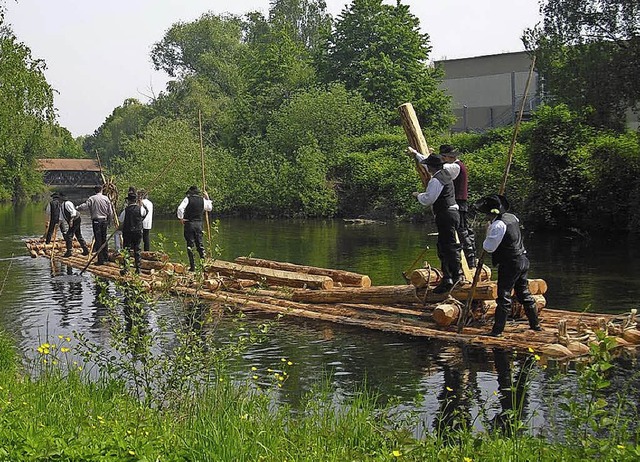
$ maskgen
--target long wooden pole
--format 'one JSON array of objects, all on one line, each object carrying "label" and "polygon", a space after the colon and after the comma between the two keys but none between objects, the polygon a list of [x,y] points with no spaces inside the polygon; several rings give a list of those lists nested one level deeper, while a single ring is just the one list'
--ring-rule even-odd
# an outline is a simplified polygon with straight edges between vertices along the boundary
[{"label": "long wooden pole", "polygon": [[[505,169],[499,191],[500,196],[505,194],[508,176],[513,158],[515,145],[526,102],[527,97],[535,66],[536,59],[534,54],[530,67],[519,112],[515,123],[510,146],[506,162]],[[486,252],[482,249],[477,265],[470,290],[462,314],[458,317],[457,332],[460,333],[466,323],[471,310],[471,306],[476,288],[480,277]]]},{"label": "long wooden pole", "polygon": [[[206,193],[206,179],[205,170],[204,151],[203,138],[202,121],[201,112],[199,109],[199,126],[200,138],[201,158],[202,180],[203,194]],[[211,230],[210,226],[209,215],[205,209],[205,219],[207,230],[207,234],[209,255],[213,254],[212,253]]]}]

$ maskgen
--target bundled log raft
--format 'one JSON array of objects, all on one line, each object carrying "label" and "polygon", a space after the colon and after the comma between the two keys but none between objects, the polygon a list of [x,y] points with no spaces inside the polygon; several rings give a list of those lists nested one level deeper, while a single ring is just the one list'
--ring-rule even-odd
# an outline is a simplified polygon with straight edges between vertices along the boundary
[{"label": "bundled log raft", "polygon": [[[439,272],[427,266],[414,271],[407,285],[374,286],[368,276],[352,272],[255,258],[239,257],[234,261],[208,260],[204,266],[204,274],[186,272],[183,264],[169,261],[168,255],[155,252],[143,252],[140,277],[147,290],[168,290],[176,294],[196,296],[218,306],[233,306],[245,311],[256,311],[312,319],[416,336],[464,342],[471,344],[519,349],[532,349],[546,355],[571,357],[585,353],[596,329],[606,329],[618,339],[620,345],[640,345],[640,331],[636,330],[635,313],[620,317],[545,309],[547,285],[543,279],[530,279],[529,288],[534,296],[544,330],[540,333],[529,330],[520,305],[514,302],[512,312],[513,322],[508,324],[502,338],[487,337],[495,310],[496,284],[488,267],[483,268],[483,276],[474,293],[472,323],[458,334],[455,327],[461,309],[469,294],[470,283],[460,284],[448,294],[433,294],[432,290],[439,282]],[[54,258],[56,262],[83,269],[89,261],[89,256],[82,256],[79,247],[74,244],[74,254],[67,258],[62,256],[65,249],[64,242],[57,241],[48,245],[38,239],[25,242],[32,257],[42,256]],[[120,274],[124,258],[112,252],[109,263],[100,266],[90,265],[86,269],[97,276],[113,279],[136,277],[129,272],[125,277]]]}]

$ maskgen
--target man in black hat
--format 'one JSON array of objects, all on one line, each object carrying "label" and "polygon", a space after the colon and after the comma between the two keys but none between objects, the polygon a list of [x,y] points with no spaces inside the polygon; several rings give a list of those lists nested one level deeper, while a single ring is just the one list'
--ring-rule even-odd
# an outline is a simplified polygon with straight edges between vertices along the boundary
[{"label": "man in black hat", "polygon": [[182,201],[178,207],[177,212],[177,217],[184,226],[183,234],[186,241],[189,260],[189,271],[195,271],[195,264],[193,250],[194,245],[203,261],[205,257],[205,251],[203,243],[203,225],[202,223],[205,211],[212,211],[212,204],[206,191],[202,194],[197,186],[191,186],[186,193],[186,197]]},{"label": "man in black hat", "polygon": [[460,250],[459,245],[456,241],[456,230],[459,225],[458,205],[455,200],[455,194],[452,177],[448,170],[443,168],[444,163],[442,157],[437,154],[432,154],[421,160],[431,174],[431,178],[427,185],[426,191],[422,193],[414,192],[413,194],[422,205],[432,207],[438,232],[437,250],[443,274],[443,278],[439,285],[433,289],[433,293],[445,293],[451,290],[460,279],[461,266],[460,261]]},{"label": "man in black hat", "polygon": [[[123,241],[123,248],[134,251],[134,262],[136,275],[140,273],[141,251],[140,245],[143,233],[143,218],[147,215],[148,211],[144,205],[138,203],[138,196],[135,190],[129,190],[127,197],[127,204],[125,208],[120,214],[119,219],[121,224]],[[126,266],[120,273],[124,275],[127,271]]]},{"label": "man in black hat", "polygon": [[51,199],[47,205],[46,209],[46,213],[49,217],[49,220],[46,233],[46,237],[45,241],[48,245],[51,242],[53,233],[56,225],[59,225],[60,219],[60,197],[58,192],[53,192],[50,196]]},{"label": "man in black hat", "polygon": [[446,165],[457,165],[459,170],[457,175],[452,175],[454,185],[456,202],[459,207],[460,223],[457,232],[469,268],[475,268],[477,259],[476,258],[475,236],[473,230],[469,225],[468,216],[469,209],[468,202],[468,175],[466,165],[459,159],[460,153],[448,144],[444,144],[439,147],[440,156],[441,154]]},{"label": "man in black hat", "polygon": [[530,263],[526,255],[519,220],[514,214],[508,213],[509,205],[507,199],[501,195],[493,194],[480,199],[474,206],[479,212],[487,214],[490,220],[483,246],[484,250],[492,254],[493,265],[498,267],[498,295],[496,300],[497,304],[491,336],[501,336],[505,326],[507,317],[511,312],[511,294],[514,290],[518,300],[523,306],[531,329],[535,331],[543,330],[539,323],[535,301],[529,292],[527,275]]},{"label": "man in black hat", "polygon": [[81,228],[81,219],[80,214],[76,209],[72,201],[66,199],[64,194],[60,193],[61,206],[60,207],[60,214],[63,219],[61,222],[66,224],[67,231],[63,233],[66,246],[66,252],[63,257],[72,257],[73,239],[75,235],[82,249],[82,255],[89,255],[89,250],[85,240],[82,235]]}]

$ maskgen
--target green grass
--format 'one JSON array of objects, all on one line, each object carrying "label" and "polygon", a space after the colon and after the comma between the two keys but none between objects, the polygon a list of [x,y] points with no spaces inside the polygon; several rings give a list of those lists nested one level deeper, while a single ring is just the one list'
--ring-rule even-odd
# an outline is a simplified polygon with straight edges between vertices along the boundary
[{"label": "green grass", "polygon": [[132,396],[123,385],[110,378],[89,382],[80,367],[61,368],[48,363],[36,377],[29,376],[21,366],[10,339],[0,332],[0,461],[362,461],[508,461],[639,460],[635,444],[601,446],[595,453],[578,444],[562,445],[522,433],[512,437],[462,430],[445,438],[429,435],[421,439],[413,438],[410,426],[404,426],[377,406],[376,397],[365,391],[358,393],[347,403],[333,404],[327,387],[322,387],[308,396],[303,406],[295,411],[284,405],[276,404],[270,389],[260,391],[250,383],[242,384],[221,378],[213,385],[176,398],[161,409],[144,405]]}]

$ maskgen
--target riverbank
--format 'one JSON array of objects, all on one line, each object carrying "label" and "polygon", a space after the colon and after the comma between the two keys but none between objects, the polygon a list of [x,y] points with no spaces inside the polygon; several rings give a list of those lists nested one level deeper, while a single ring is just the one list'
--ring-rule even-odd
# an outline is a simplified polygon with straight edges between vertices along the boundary
[{"label": "riverbank", "polygon": [[[110,461],[137,460],[177,461],[194,460],[342,461],[347,460],[389,461],[394,460],[519,461],[638,460],[637,434],[629,428],[611,432],[607,438],[600,435],[559,443],[528,435],[526,422],[518,422],[518,410],[503,416],[502,431],[478,432],[473,430],[473,424],[454,412],[442,420],[433,433],[415,436],[423,416],[391,414],[379,406],[375,394],[362,390],[347,401],[337,404],[329,399],[328,385],[321,386],[307,396],[296,411],[285,405],[274,403],[271,391],[287,380],[287,369],[296,365],[285,359],[279,372],[270,373],[272,380],[257,387],[257,377],[267,371],[252,371],[252,378],[241,384],[220,372],[209,382],[186,393],[172,393],[162,407],[146,405],[131,395],[116,375],[103,375],[98,381],[89,381],[81,363],[66,363],[68,339],[61,338],[58,345],[49,343],[38,346],[39,360],[26,368],[19,363],[20,354],[5,333],[0,333],[0,459],[13,461],[54,460]],[[596,417],[603,423],[609,418],[622,425],[619,415],[599,413]],[[527,387],[526,381],[515,384],[512,391]],[[530,372],[535,373],[538,366],[532,361]],[[458,398],[451,394],[451,403]]]}]

